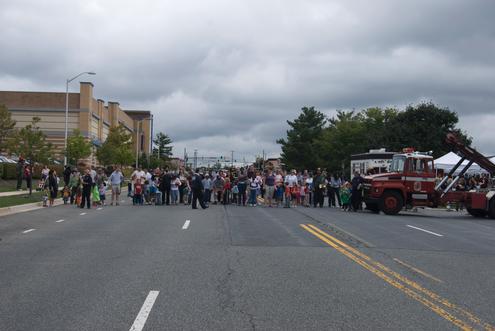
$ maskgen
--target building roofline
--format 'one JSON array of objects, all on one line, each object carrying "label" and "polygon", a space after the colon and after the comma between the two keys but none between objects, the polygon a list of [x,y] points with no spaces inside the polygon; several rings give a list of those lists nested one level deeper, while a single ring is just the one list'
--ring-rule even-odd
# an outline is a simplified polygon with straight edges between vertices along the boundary
[{"label": "building roofline", "polygon": [[[67,93],[65,92],[59,92],[41,91],[16,91],[0,90],[0,93],[24,93],[49,94],[60,94],[64,95]],[[80,92],[69,92],[69,95],[80,95]]]}]

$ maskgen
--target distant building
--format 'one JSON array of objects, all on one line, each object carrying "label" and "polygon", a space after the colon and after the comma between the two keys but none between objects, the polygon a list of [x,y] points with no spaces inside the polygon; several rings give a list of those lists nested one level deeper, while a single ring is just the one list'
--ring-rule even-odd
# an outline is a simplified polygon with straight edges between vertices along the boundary
[{"label": "distant building", "polygon": [[[93,165],[97,165],[96,151],[107,138],[110,127],[122,124],[132,136],[134,145],[133,152],[137,147],[139,154],[143,152],[147,154],[151,153],[152,116],[150,111],[138,110],[123,110],[118,103],[109,101],[107,106],[102,99],[94,99],[93,94],[93,84],[89,82],[80,82],[80,93],[69,93],[68,131],[69,137],[74,129],[79,129],[82,135],[92,142],[93,147],[92,154],[86,161]],[[54,145],[54,152],[63,160],[63,156],[65,129],[65,114],[66,94],[62,92],[34,92],[12,91],[0,91],[0,104],[4,104],[9,110],[18,128],[23,127],[30,123],[33,117],[38,117],[42,120],[38,124],[47,137],[48,141]]]},{"label": "distant building", "polygon": [[280,158],[269,158],[265,160],[265,164],[264,165],[265,169],[267,169],[269,168],[273,170],[281,170],[283,166],[283,163],[282,163]]},{"label": "distant building", "polygon": [[380,173],[387,172],[392,159],[395,152],[387,152],[384,147],[380,149],[373,149],[366,153],[351,155],[351,179],[354,172],[358,172],[363,175],[370,173]]}]

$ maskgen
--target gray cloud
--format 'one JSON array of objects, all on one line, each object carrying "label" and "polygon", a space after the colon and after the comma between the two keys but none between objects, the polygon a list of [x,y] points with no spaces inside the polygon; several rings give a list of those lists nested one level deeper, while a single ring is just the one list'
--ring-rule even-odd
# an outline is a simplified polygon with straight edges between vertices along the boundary
[{"label": "gray cloud", "polygon": [[1,18],[0,89],[63,91],[65,77],[86,70],[94,70],[95,96],[108,100],[118,100],[124,107],[149,109],[155,112],[155,129],[166,131],[175,141],[176,152],[180,156],[184,147],[205,154],[228,155],[230,149],[252,158],[264,149],[272,156],[280,152],[274,141],[285,133],[287,120],[295,117],[303,105],[313,105],[330,114],[336,109],[358,109],[370,106],[399,106],[430,99],[459,113],[462,125],[474,138],[474,143],[487,153],[495,154],[492,142],[495,138],[491,125],[495,108],[495,26],[492,15],[495,11],[495,3],[481,0],[397,1],[259,1],[113,1],[1,1]]}]

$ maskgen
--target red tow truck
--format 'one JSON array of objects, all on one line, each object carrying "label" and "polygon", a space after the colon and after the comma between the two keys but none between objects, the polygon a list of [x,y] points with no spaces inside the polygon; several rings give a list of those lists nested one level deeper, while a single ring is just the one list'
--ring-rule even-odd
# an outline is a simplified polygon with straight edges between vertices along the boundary
[{"label": "red tow truck", "polygon": [[[493,177],[495,174],[495,165],[487,158],[472,148],[462,144],[455,134],[449,133],[444,141],[461,159],[441,180],[437,179],[433,157],[427,153],[415,152],[411,149],[405,149],[404,153],[394,155],[388,173],[369,176],[364,177],[364,200],[366,208],[374,212],[381,211],[388,215],[398,214],[403,208],[428,207],[434,208],[449,203],[459,203],[464,205],[469,213],[475,217],[484,217],[488,216],[495,219],[495,188],[491,183],[485,188],[468,191],[454,190],[460,178],[464,176],[471,165],[476,163]],[[467,160],[467,165],[462,163]],[[461,170],[456,172],[462,166]]]}]

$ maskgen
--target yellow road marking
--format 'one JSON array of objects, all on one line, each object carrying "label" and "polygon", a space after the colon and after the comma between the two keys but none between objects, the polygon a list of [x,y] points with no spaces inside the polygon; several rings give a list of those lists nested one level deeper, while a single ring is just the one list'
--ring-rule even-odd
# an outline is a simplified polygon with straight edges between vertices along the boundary
[{"label": "yellow road marking", "polygon": [[495,331],[495,327],[483,321],[473,314],[441,297],[437,294],[423,287],[417,283],[407,278],[378,262],[373,260],[369,257],[361,252],[353,248],[327,233],[316,227],[310,224],[306,224],[312,229],[327,238],[341,246],[375,266],[379,268],[403,282],[426,295],[432,299],[457,312],[458,313],[463,315],[473,322],[483,326],[486,330]]},{"label": "yellow road marking", "polygon": [[393,258],[393,260],[402,265],[430,279],[440,283],[443,283],[443,281],[426,272],[423,271],[396,258]]},{"label": "yellow road marking", "polygon": [[[462,320],[456,317],[436,304],[387,275],[384,272],[388,272],[389,274],[426,294],[437,301],[449,303],[448,307],[466,315],[471,321],[484,326],[486,330],[494,330],[492,326],[483,322],[472,314],[459,308],[430,291],[424,289],[418,284],[409,280],[401,275],[396,273],[360,252],[312,225],[308,225],[300,224],[301,227],[312,234],[355,262],[376,275],[391,285],[399,289],[412,298],[421,303],[442,317],[449,321],[463,330],[474,330],[471,326]],[[377,267],[384,271],[383,272],[376,268]],[[370,263],[376,266],[376,267],[369,264]],[[352,251],[355,255],[351,254]]]}]

